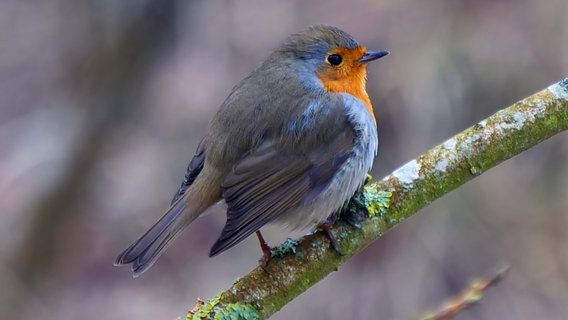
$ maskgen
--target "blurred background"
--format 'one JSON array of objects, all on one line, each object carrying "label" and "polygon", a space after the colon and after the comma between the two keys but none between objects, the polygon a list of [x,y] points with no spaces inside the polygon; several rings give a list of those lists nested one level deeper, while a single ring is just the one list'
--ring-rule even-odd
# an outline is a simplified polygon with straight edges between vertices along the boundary
[{"label": "blurred background", "polygon": [[[5,0],[0,3],[0,319],[174,319],[193,307],[196,297],[210,298],[257,265],[261,253],[254,237],[213,259],[206,256],[225,223],[222,213],[197,219],[150,271],[134,281],[128,268],[113,268],[113,259],[162,215],[182,179],[187,164],[214,113],[232,88],[289,34],[320,22],[340,26],[369,48],[391,50],[391,55],[370,65],[368,87],[379,124],[381,147],[372,175],[378,179],[447,138],[511,103],[568,76],[568,2],[564,0],[534,1],[379,0],[255,1],[73,1],[69,0],[35,1]],[[277,313],[273,319],[346,319],[389,319],[411,319],[433,308],[465,287],[472,278],[489,274],[505,262],[512,266],[510,274],[498,287],[490,289],[481,304],[460,314],[457,319],[567,319],[568,307],[568,136],[561,134],[495,168],[435,202],[385,236]],[[274,244],[289,235],[273,227],[265,233]]]}]

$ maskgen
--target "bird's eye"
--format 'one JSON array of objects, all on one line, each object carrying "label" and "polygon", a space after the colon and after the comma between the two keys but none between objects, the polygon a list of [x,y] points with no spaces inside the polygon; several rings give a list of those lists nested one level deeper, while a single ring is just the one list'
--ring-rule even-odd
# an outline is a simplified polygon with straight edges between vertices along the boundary
[{"label": "bird's eye", "polygon": [[327,57],[327,61],[332,65],[336,66],[342,63],[342,58],[340,55],[336,54],[332,54]]}]

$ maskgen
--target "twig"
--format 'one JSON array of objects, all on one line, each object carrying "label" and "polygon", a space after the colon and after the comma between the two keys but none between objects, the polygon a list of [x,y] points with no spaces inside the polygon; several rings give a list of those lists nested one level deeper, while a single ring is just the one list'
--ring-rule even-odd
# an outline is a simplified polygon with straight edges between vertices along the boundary
[{"label": "twig", "polygon": [[481,300],[486,289],[495,285],[503,279],[509,270],[510,266],[504,266],[491,276],[484,278],[473,280],[463,292],[447,301],[435,311],[427,314],[419,319],[424,320],[446,320],[450,319],[455,315]]}]

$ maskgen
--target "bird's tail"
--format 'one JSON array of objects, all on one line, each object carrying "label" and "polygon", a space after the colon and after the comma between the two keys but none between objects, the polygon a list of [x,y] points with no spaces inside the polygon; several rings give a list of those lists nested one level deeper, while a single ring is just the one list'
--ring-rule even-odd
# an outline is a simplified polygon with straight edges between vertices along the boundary
[{"label": "bird's tail", "polygon": [[[133,276],[137,277],[151,267],[154,263],[161,255],[175,237],[201,213],[193,208],[187,208],[190,191],[183,196],[176,200],[161,219],[152,226],[148,231],[132,244],[118,256],[114,263],[115,267],[132,263]],[[187,210],[195,212],[183,212]]]}]

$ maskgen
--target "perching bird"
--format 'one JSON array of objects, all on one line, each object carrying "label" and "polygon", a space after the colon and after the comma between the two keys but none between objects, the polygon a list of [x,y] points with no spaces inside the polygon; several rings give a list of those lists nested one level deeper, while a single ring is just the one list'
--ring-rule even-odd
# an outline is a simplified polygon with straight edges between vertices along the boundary
[{"label": "perching bird", "polygon": [[115,265],[131,264],[135,276],[144,272],[156,261],[176,236],[207,209],[220,201],[227,204],[227,221],[218,239],[211,249],[210,256],[214,256],[232,247],[268,223],[277,223],[292,229],[306,229],[325,222],[328,217],[339,210],[362,185],[378,150],[377,128],[372,106],[366,90],[366,63],[387,55],[388,51],[368,51],[347,33],[333,26],[317,25],[288,37],[265,61],[234,88],[211,121],[209,130],[203,139],[188,167],[185,179],[164,216],[116,259]]}]

